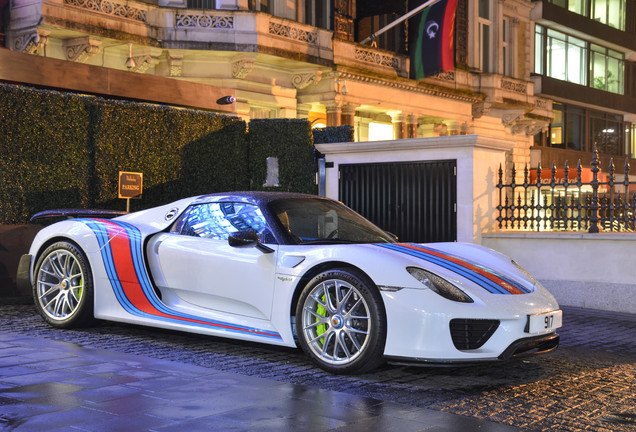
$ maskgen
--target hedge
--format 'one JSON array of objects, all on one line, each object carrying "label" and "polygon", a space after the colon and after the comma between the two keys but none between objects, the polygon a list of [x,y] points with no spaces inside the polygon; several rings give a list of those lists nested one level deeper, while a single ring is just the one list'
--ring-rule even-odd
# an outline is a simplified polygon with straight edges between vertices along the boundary
[{"label": "hedge", "polygon": [[89,157],[86,141],[89,125],[89,119],[85,100],[77,97],[68,97],[56,92],[31,91],[24,88],[2,85],[0,92],[0,221],[5,222],[23,222],[33,213],[42,209],[56,207],[81,207],[90,205],[89,192]]},{"label": "hedge", "polygon": [[[280,190],[316,194],[317,190],[313,157],[313,148],[311,126],[307,120],[295,119],[257,119],[249,121],[249,146],[250,176],[251,180],[250,189],[255,190]],[[264,186],[267,178],[267,157],[274,157],[278,159],[279,175],[279,182],[280,186],[275,188]]]},{"label": "hedge", "polygon": [[354,127],[349,125],[343,125],[343,126],[319,128],[312,129],[314,143],[329,143],[352,142],[354,141]]},{"label": "hedge", "polygon": [[246,123],[241,119],[208,112],[129,102],[0,84],[0,223],[23,223],[33,214],[41,210],[57,208],[104,208],[125,209],[125,202],[117,198],[118,171],[143,172],[144,190],[142,199],[132,201],[132,211],[147,208],[188,196],[229,190],[264,189],[267,156],[278,157],[280,172],[278,190],[316,193],[310,124],[305,120],[252,120],[246,133]]}]

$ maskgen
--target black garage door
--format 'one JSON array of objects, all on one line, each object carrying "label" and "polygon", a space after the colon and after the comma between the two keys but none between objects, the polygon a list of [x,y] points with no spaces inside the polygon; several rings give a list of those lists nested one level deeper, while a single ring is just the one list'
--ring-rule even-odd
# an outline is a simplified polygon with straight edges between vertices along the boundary
[{"label": "black garage door", "polygon": [[428,242],[457,241],[456,204],[457,191],[456,178],[456,160],[448,161],[362,164],[339,165],[339,199],[383,229],[397,235],[401,242]]}]

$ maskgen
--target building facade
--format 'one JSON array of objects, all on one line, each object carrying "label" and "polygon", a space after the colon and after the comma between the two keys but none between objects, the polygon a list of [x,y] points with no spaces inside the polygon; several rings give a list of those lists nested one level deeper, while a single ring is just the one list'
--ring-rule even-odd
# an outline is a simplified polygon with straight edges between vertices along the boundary
[{"label": "building facade", "polygon": [[[458,0],[456,27],[456,70],[418,81],[409,78],[408,21],[379,36],[372,45],[359,42],[404,13],[413,5],[398,1],[390,12],[378,1],[346,0],[10,0],[2,10],[5,47],[12,51],[69,63],[55,88],[73,88],[72,65],[90,65],[90,69],[77,68],[78,74],[104,80],[109,71],[118,70],[116,96],[213,110],[215,105],[182,95],[156,97],[152,87],[156,77],[197,84],[199,88],[231,89],[237,102],[221,110],[246,118],[307,118],[315,126],[354,125],[356,141],[476,134],[505,139],[515,144],[507,159],[508,172],[513,164],[521,166],[531,161],[531,148],[540,160],[557,156],[556,149],[587,153],[602,132],[614,128],[614,137],[602,140],[604,152],[634,156],[634,125],[636,121],[634,0]],[[557,46],[571,54],[559,68]],[[578,133],[568,128],[582,109]],[[138,88],[141,77],[149,77],[147,92]],[[605,4],[605,18],[600,19],[589,11],[600,11]],[[33,76],[27,61],[15,62]],[[570,11],[585,3],[585,13]],[[571,57],[576,48],[586,60]],[[108,95],[111,84],[102,91]]]},{"label": "building facade", "polygon": [[624,158],[636,158],[636,2],[629,0],[543,0],[537,2],[530,15],[535,25],[535,49],[534,70],[531,78],[534,83],[537,94],[552,100],[554,117],[548,128],[535,136],[533,148],[535,162],[540,161],[544,167],[556,160],[560,167],[567,160],[573,163],[580,159],[587,164],[595,147],[606,164],[611,156],[622,161],[616,165],[622,170]]}]

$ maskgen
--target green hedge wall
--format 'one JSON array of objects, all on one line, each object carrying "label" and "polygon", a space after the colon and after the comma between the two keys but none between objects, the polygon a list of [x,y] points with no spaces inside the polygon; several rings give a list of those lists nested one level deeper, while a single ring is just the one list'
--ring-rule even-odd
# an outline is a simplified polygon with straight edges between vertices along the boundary
[{"label": "green hedge wall", "polygon": [[345,125],[341,126],[333,127],[317,128],[312,130],[314,143],[329,143],[350,142],[354,142],[354,127],[349,125]]},{"label": "green hedge wall", "polygon": [[105,208],[123,207],[123,201],[117,199],[118,171],[142,172],[144,177],[143,203],[132,202],[133,211],[141,205],[145,208],[188,196],[245,187],[247,149],[245,145],[245,123],[235,118],[190,110],[180,110],[168,107],[129,103],[101,101],[96,105],[91,123],[94,129],[95,181],[95,203]]},{"label": "green hedge wall", "polygon": [[[298,119],[257,119],[249,121],[249,152],[250,186],[251,190],[277,190],[299,192],[313,194],[317,194],[317,187],[315,183],[315,172],[313,156],[313,143],[310,123],[306,120]],[[279,187],[264,187],[267,175],[267,157],[278,157],[279,175]]]},{"label": "green hedge wall", "polygon": [[102,208],[125,209],[125,201],[117,198],[118,171],[143,172],[144,190],[141,200],[132,200],[131,210],[141,210],[188,196],[230,190],[265,189],[266,158],[273,155],[279,159],[280,174],[278,190],[316,193],[311,129],[307,120],[252,120],[247,134],[245,122],[237,118],[200,111],[137,103],[106,100],[100,98],[0,84],[0,223],[22,223],[38,211],[57,208]]},{"label": "green hedge wall", "polygon": [[89,205],[89,160],[86,141],[89,125],[89,117],[86,108],[86,100],[75,97],[69,97],[57,92],[30,91],[16,86],[1,86],[0,91],[0,221],[8,223],[25,221],[30,214],[48,208],[80,207]]}]

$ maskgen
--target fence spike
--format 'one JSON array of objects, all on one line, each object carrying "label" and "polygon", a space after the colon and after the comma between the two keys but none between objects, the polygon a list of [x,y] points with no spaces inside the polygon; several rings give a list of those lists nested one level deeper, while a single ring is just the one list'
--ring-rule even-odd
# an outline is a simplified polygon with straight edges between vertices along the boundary
[{"label": "fence spike", "polygon": [[563,182],[564,188],[566,189],[566,193],[567,195],[568,180],[569,172],[568,161],[566,160],[564,164],[564,177]]},{"label": "fence spike", "polygon": [[554,160],[552,165],[551,172],[551,180],[550,184],[552,188],[554,188],[556,184],[556,166]]}]

